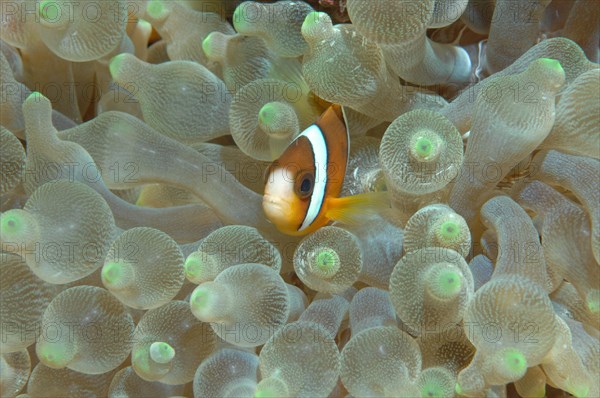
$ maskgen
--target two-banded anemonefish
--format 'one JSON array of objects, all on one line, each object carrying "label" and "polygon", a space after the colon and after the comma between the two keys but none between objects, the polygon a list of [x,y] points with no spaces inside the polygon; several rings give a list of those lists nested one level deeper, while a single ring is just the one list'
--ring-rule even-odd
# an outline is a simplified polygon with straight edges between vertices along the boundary
[{"label": "two-banded anemonefish", "polygon": [[303,235],[313,232],[333,220],[351,223],[357,220],[364,213],[382,204],[382,196],[375,193],[369,193],[339,198],[342,188],[349,155],[349,132],[342,106],[333,104],[329,107],[316,122],[304,130],[286,149],[283,153],[268,169],[262,205],[265,215],[281,232],[291,235]]}]

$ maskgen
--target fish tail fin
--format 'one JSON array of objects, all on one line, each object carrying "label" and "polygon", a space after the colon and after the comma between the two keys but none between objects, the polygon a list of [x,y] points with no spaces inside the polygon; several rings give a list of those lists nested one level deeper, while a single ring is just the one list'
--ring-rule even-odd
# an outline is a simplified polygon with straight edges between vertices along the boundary
[{"label": "fish tail fin", "polygon": [[365,219],[376,214],[380,214],[390,207],[389,196],[388,192],[383,191],[377,192],[369,192],[345,197],[328,199],[326,215],[327,218],[347,224],[355,224],[359,223]]}]

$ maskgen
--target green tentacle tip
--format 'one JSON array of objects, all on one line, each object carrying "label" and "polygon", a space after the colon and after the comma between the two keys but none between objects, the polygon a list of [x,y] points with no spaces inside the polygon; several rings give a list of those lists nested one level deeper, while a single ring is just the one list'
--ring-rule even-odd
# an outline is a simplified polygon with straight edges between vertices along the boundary
[{"label": "green tentacle tip", "polygon": [[275,392],[268,389],[261,389],[256,391],[254,395],[254,398],[274,398],[278,396]]},{"label": "green tentacle tip", "polygon": [[102,269],[101,273],[101,277],[103,281],[106,285],[113,285],[117,284],[123,280],[124,276],[124,269],[122,264],[118,262],[114,262],[110,261],[105,264]]},{"label": "green tentacle tip", "polygon": [[147,355],[145,350],[141,349],[132,352],[132,365],[136,368],[146,373],[150,372],[149,354]]},{"label": "green tentacle tip", "polygon": [[[239,33],[247,33],[247,29],[251,26],[246,22],[251,21],[255,23],[257,22],[257,15],[251,13],[249,7],[250,3],[243,3],[237,6],[232,16],[232,19],[234,27]],[[249,10],[244,10],[245,7]]]},{"label": "green tentacle tip", "polygon": [[209,294],[205,289],[201,288],[196,288],[193,292],[190,298],[190,300],[191,306],[197,309],[202,309],[207,305]]},{"label": "green tentacle tip", "polygon": [[238,19],[240,15],[241,9],[240,5],[238,5],[234,11],[234,13],[232,15],[232,19],[234,22]]},{"label": "green tentacle tip", "polygon": [[234,24],[234,27],[235,25],[237,30],[237,25],[240,21],[240,14],[242,13],[241,9],[241,5],[238,5],[234,11],[233,15],[232,16],[232,20]]},{"label": "green tentacle tip", "polygon": [[502,365],[508,370],[512,373],[519,374],[523,374],[527,369],[527,361],[525,357],[521,351],[517,349],[506,349],[502,355]]},{"label": "green tentacle tip", "polygon": [[46,98],[40,92],[34,91],[26,98],[26,102],[39,102]]},{"label": "green tentacle tip", "polygon": [[282,380],[276,377],[271,376],[267,378],[262,379],[258,384],[255,391],[254,398],[275,398],[285,396],[285,397],[290,396],[287,386]]},{"label": "green tentacle tip", "polygon": [[211,51],[212,47],[212,40],[213,34],[216,32],[211,32],[202,42],[202,48],[205,55],[210,59],[213,55]]},{"label": "green tentacle tip", "polygon": [[24,221],[21,215],[8,211],[10,212],[5,213],[0,216],[0,225],[2,229],[2,235],[11,235],[18,234],[22,232],[24,228]]},{"label": "green tentacle tip", "polygon": [[587,295],[587,306],[590,311],[595,314],[599,312],[600,310],[600,291],[598,290],[594,290]]},{"label": "green tentacle tip", "polygon": [[445,396],[444,391],[443,387],[442,389],[436,382],[430,381],[426,383],[421,387],[421,398],[443,397]]},{"label": "green tentacle tip", "polygon": [[561,64],[558,60],[547,58],[540,58],[538,61],[541,65],[549,69],[551,69],[559,71],[563,71],[563,68]]},{"label": "green tentacle tip", "polygon": [[146,11],[149,16],[155,19],[163,19],[167,12],[167,10],[162,0],[150,0],[147,4]]},{"label": "green tentacle tip", "polygon": [[461,289],[462,285],[462,280],[460,272],[454,270],[448,269],[440,272],[438,276],[437,285],[439,288],[439,293],[444,296],[448,297],[453,296],[459,293]]},{"label": "green tentacle tip", "polygon": [[409,148],[410,155],[416,160],[425,162],[434,160],[439,156],[440,150],[440,138],[434,131],[421,131],[414,135],[413,136],[410,141]]},{"label": "green tentacle tip", "polygon": [[459,383],[457,382],[455,386],[455,393],[458,395],[463,395],[463,391]]},{"label": "green tentacle tip", "polygon": [[66,351],[64,346],[57,344],[45,344],[38,350],[38,354],[45,364],[54,368],[65,368],[70,361],[70,358],[66,355]]},{"label": "green tentacle tip", "polygon": [[151,30],[152,28],[152,26],[150,22],[144,19],[140,19],[142,18],[138,19],[138,25],[139,25],[145,29]]},{"label": "green tentacle tip", "polygon": [[330,17],[325,13],[317,11],[313,11],[309,13],[308,13],[305,18],[301,28],[304,32],[305,29],[310,29],[327,20]]},{"label": "green tentacle tip", "polygon": [[588,385],[581,385],[579,384],[572,388],[569,388],[568,391],[569,392],[578,398],[583,398],[588,397],[590,388]]},{"label": "green tentacle tip", "polygon": [[184,264],[184,268],[186,276],[189,280],[194,280],[198,278],[202,271],[202,262],[200,258],[196,255],[193,252],[186,260]]},{"label": "green tentacle tip", "polygon": [[294,109],[287,103],[274,101],[263,105],[258,114],[258,125],[265,133],[273,138],[282,138],[288,136],[297,130],[297,116]]},{"label": "green tentacle tip", "polygon": [[307,38],[311,37],[315,38],[321,36],[327,36],[331,35],[333,27],[332,21],[327,13],[314,11],[307,14],[301,27],[301,33]]},{"label": "green tentacle tip", "polygon": [[452,240],[456,238],[460,233],[460,227],[456,222],[452,221],[446,221],[440,226],[439,233],[440,237],[445,240]]},{"label": "green tentacle tip", "polygon": [[124,58],[128,55],[125,53],[113,57],[109,64],[109,71],[111,75],[114,79],[116,79],[122,67],[124,60]]},{"label": "green tentacle tip", "polygon": [[149,351],[151,359],[155,362],[163,364],[168,363],[173,359],[175,355],[175,351],[172,346],[167,343],[163,342],[155,342],[150,345]]},{"label": "green tentacle tip", "polygon": [[39,5],[39,13],[40,17],[49,22],[56,21],[60,14],[60,7],[55,0],[42,0]]},{"label": "green tentacle tip", "polygon": [[276,113],[276,105],[272,103],[266,103],[260,110],[258,115],[260,123],[267,126],[273,123]]},{"label": "green tentacle tip", "polygon": [[315,263],[315,268],[317,272],[321,273],[325,276],[332,276],[339,270],[340,266],[340,260],[338,255],[336,251],[332,249],[328,248],[324,248],[316,254]]},{"label": "green tentacle tip", "polygon": [[429,157],[432,153],[434,149],[434,143],[429,138],[425,137],[420,137],[416,140],[414,150],[419,156],[424,158]]},{"label": "green tentacle tip", "polygon": [[321,18],[322,17],[321,12],[316,11],[312,11],[306,15],[305,19],[302,26],[302,29],[309,28],[313,27]]}]

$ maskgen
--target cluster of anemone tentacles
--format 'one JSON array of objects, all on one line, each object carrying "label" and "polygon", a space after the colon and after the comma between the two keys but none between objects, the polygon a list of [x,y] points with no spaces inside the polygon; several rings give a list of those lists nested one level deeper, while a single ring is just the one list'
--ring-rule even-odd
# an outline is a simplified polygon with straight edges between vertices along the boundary
[{"label": "cluster of anemone tentacles", "polygon": [[[225,0],[0,0],[0,395],[10,397],[364,397],[599,397],[600,393],[600,77],[599,53],[600,9],[594,0],[379,0],[246,2]],[[334,223],[301,238],[282,235],[265,218],[261,206],[265,172],[299,134],[331,104],[342,105],[350,137],[350,156],[341,196],[386,190],[390,204],[358,223]],[[310,6],[317,3],[337,14],[333,17]]]}]

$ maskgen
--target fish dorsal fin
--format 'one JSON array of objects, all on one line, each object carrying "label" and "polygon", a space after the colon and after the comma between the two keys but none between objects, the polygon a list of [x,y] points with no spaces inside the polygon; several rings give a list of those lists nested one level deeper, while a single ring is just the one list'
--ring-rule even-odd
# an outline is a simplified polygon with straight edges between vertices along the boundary
[{"label": "fish dorsal fin", "polygon": [[348,159],[349,150],[348,133],[341,106],[333,103],[323,114],[316,123],[322,132],[327,146],[328,156],[327,173],[330,182],[327,193],[328,196],[336,197],[340,194],[343,181],[345,176]]}]

